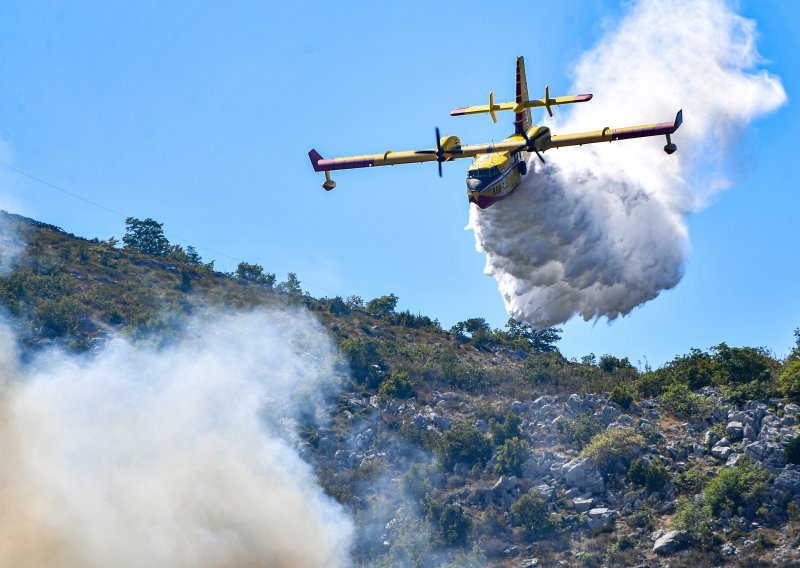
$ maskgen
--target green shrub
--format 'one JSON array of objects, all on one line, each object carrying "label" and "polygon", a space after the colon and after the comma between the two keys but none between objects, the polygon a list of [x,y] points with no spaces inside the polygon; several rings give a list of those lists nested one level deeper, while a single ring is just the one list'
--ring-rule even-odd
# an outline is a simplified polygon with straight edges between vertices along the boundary
[{"label": "green shrub", "polygon": [[708,479],[708,477],[703,471],[696,468],[691,468],[685,471],[677,473],[674,478],[673,482],[678,491],[691,494],[695,494],[703,489]]},{"label": "green shrub", "polygon": [[604,431],[604,425],[602,420],[590,414],[586,413],[578,415],[574,420],[565,420],[556,422],[556,429],[561,442],[579,450],[583,449],[596,434]]},{"label": "green shrub", "polygon": [[49,337],[60,337],[71,333],[77,330],[81,315],[80,316],[81,307],[73,300],[69,298],[63,298],[56,300],[46,299],[40,302],[36,308],[36,313],[37,319],[41,322],[43,330],[43,334]]},{"label": "green shrub", "polygon": [[769,478],[769,473],[752,460],[742,459],[733,467],[721,470],[708,484],[703,493],[704,501],[715,515],[724,510],[736,514],[740,509],[753,511],[763,500],[767,493],[767,487],[766,483]]},{"label": "green shrub", "polygon": [[498,449],[496,462],[494,468],[495,472],[499,474],[510,474],[519,476],[521,473],[521,465],[528,459],[530,451],[530,447],[527,441],[514,437],[505,441]]},{"label": "green shrub", "polygon": [[468,391],[472,391],[483,386],[486,380],[486,376],[482,369],[479,365],[473,363],[461,361],[454,349],[442,349],[434,352],[432,359],[426,366],[437,374],[445,381],[453,387]]},{"label": "green shrub", "polygon": [[627,357],[621,359],[607,354],[600,357],[598,364],[598,367],[607,373],[612,373],[618,369],[632,369],[633,365],[629,361]]},{"label": "green shrub", "polygon": [[699,422],[708,418],[713,408],[713,404],[706,398],[700,395],[691,392],[688,386],[682,383],[672,383],[660,397],[661,402],[665,408],[677,416],[693,422]]},{"label": "green shrub", "polygon": [[688,355],[676,357],[664,367],[665,373],[668,377],[668,382],[679,382],[685,384],[691,389],[698,389],[711,384],[715,370],[715,363],[713,358],[709,353],[693,348]]},{"label": "green shrub", "polygon": [[482,351],[488,351],[497,346],[502,342],[502,338],[493,332],[488,323],[482,318],[472,318],[456,323],[450,330],[456,337],[457,342],[469,344]]},{"label": "green shrub", "polygon": [[420,464],[412,464],[408,471],[400,479],[401,492],[412,502],[417,504],[422,510],[427,508],[427,504],[432,490],[432,486],[430,472],[428,468]]},{"label": "green shrub", "polygon": [[328,301],[328,311],[332,314],[338,316],[346,316],[350,314],[351,309],[340,296],[336,296]]},{"label": "green shrub", "polygon": [[413,388],[408,378],[408,373],[404,371],[392,373],[383,380],[379,386],[378,393],[385,399],[396,397],[399,398],[406,398],[412,393]]},{"label": "green shrub", "polygon": [[505,415],[501,422],[493,418],[489,420],[489,432],[494,446],[499,447],[508,439],[521,436],[519,428],[523,420],[516,414],[510,412]]},{"label": "green shrub", "polygon": [[781,392],[785,397],[794,402],[800,402],[800,359],[796,359],[789,362],[782,370],[779,377],[779,387]]},{"label": "green shrub", "polygon": [[678,530],[682,530],[686,531],[689,539],[696,545],[705,550],[710,550],[714,544],[714,538],[712,529],[714,521],[713,513],[711,508],[708,504],[696,503],[682,497],[678,502],[676,514],[672,521],[671,528]]},{"label": "green shrub", "polygon": [[634,459],[646,442],[643,436],[630,428],[615,428],[609,431],[600,433],[595,435],[581,453],[581,457],[589,457],[602,473],[609,474],[614,463],[619,461],[627,465]]},{"label": "green shrub", "polygon": [[445,507],[438,515],[436,526],[438,530],[438,535],[441,540],[446,546],[463,545],[465,542],[472,525],[470,518],[466,515],[461,507],[454,504]]},{"label": "green shrub", "polygon": [[525,361],[523,372],[524,380],[534,386],[557,383],[559,374],[565,364],[559,354],[555,353],[549,353],[546,355],[541,355],[530,357]]},{"label": "green shrub", "polygon": [[637,485],[644,486],[651,492],[659,491],[664,487],[669,478],[668,472],[660,459],[657,458],[651,461],[640,459],[634,460],[628,470],[628,479]]},{"label": "green shrub", "polygon": [[386,366],[379,352],[379,344],[373,340],[362,338],[345,339],[340,346],[341,350],[347,357],[353,377],[357,382],[372,387],[376,387],[383,373],[383,368]]},{"label": "green shrub", "polygon": [[633,397],[629,390],[623,387],[619,386],[615,386],[612,390],[610,394],[609,400],[627,410],[633,402]]},{"label": "green shrub", "polygon": [[661,395],[671,383],[663,371],[664,370],[660,369],[655,371],[650,371],[642,373],[636,380],[633,387],[638,397],[642,398],[651,397],[655,397]]},{"label": "green shrub", "polygon": [[511,521],[514,526],[522,527],[525,533],[530,537],[542,537],[552,532],[556,527],[547,508],[547,505],[535,489],[532,489],[514,502],[511,507]]},{"label": "green shrub", "polygon": [[800,436],[799,436],[792,439],[785,448],[784,453],[786,461],[791,464],[800,464]]},{"label": "green shrub", "polygon": [[445,468],[449,469],[457,463],[465,463],[470,466],[477,465],[483,465],[491,457],[492,451],[490,443],[478,429],[470,424],[463,422],[455,425],[444,433],[439,439],[436,445],[436,450]]},{"label": "green shrub", "polygon": [[385,321],[390,324],[416,329],[429,328],[440,332],[441,328],[439,320],[433,320],[426,316],[419,314],[413,314],[408,310],[390,314],[384,317]]},{"label": "green shrub", "polygon": [[390,294],[388,295],[382,296],[369,301],[366,306],[366,310],[371,313],[378,316],[387,316],[394,313],[399,298],[394,294]]},{"label": "green shrub", "polygon": [[773,380],[778,368],[778,364],[765,349],[748,347],[740,348],[732,348],[723,343],[713,348],[714,354],[715,369],[712,379],[713,384],[722,388],[724,394],[738,403],[748,400],[769,398],[774,392]]}]

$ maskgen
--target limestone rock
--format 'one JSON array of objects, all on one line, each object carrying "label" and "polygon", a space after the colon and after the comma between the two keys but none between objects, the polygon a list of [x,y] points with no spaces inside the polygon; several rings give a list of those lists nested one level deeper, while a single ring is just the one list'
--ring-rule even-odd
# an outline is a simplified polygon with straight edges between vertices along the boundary
[{"label": "limestone rock", "polygon": [[561,466],[561,473],[568,486],[574,487],[594,493],[598,493],[604,490],[604,482],[602,476],[589,458],[577,458]]},{"label": "limestone rock", "polygon": [[685,544],[686,538],[686,531],[681,531],[673,530],[661,535],[655,542],[652,551],[657,554],[662,555],[670,555],[682,549]]}]

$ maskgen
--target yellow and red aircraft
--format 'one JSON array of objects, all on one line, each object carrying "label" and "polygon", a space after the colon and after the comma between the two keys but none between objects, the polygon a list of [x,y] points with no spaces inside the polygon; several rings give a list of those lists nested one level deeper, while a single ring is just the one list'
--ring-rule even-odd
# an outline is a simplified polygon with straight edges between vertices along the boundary
[{"label": "yellow and red aircraft", "polygon": [[544,107],[551,117],[553,106],[590,101],[592,94],[550,98],[549,87],[545,87],[545,98],[529,100],[523,57],[517,57],[515,102],[495,104],[493,92],[489,92],[489,105],[456,108],[451,112],[452,116],[488,113],[496,124],[496,113],[509,110],[515,113],[514,134],[497,143],[463,145],[458,137],[452,135],[441,137],[436,127],[436,149],[430,149],[394,152],[390,150],[383,153],[339,158],[325,159],[314,148],[308,153],[315,172],[325,172],[326,179],[322,186],[329,192],[336,186],[329,173],[334,170],[437,161],[441,178],[443,162],[464,158],[475,158],[467,173],[467,192],[469,201],[483,208],[507,197],[516,189],[527,174],[527,161],[530,153],[535,153],[544,164],[542,153],[553,148],[661,135],[666,135],[665,153],[671,154],[678,149],[669,137],[682,125],[682,111],[678,112],[674,121],[614,129],[607,127],[597,131],[563,135],[552,135],[548,127],[532,125],[530,108]]}]

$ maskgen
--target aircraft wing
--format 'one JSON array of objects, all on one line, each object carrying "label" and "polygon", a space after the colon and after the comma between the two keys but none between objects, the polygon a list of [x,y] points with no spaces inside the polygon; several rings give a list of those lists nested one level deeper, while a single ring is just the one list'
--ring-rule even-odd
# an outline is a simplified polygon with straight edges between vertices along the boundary
[{"label": "aircraft wing", "polygon": [[677,113],[674,122],[668,122],[612,129],[608,127],[597,131],[563,135],[552,135],[549,139],[544,139],[539,147],[542,151],[553,148],[630,139],[634,138],[673,134],[682,124],[682,110]]},{"label": "aircraft wing", "polygon": [[522,136],[513,136],[500,142],[461,146],[460,144],[449,147],[445,145],[440,150],[432,149],[405,151],[396,152],[388,151],[381,154],[372,154],[335,158],[324,158],[314,149],[308,152],[314,171],[319,172],[370,167],[440,161],[436,153],[441,152],[441,161],[450,161],[463,158],[474,157],[481,154],[497,152],[514,151],[525,148],[526,142]]},{"label": "aircraft wing", "polygon": [[533,108],[544,107],[552,117],[551,107],[562,105],[588,101],[592,99],[592,94],[584,94],[551,98],[549,96],[549,87],[547,87],[545,98],[516,102],[494,103],[493,93],[490,93],[490,104],[455,108],[450,112],[451,116],[456,116],[489,113],[496,123],[494,113],[501,111],[508,111],[521,112],[527,108]]}]

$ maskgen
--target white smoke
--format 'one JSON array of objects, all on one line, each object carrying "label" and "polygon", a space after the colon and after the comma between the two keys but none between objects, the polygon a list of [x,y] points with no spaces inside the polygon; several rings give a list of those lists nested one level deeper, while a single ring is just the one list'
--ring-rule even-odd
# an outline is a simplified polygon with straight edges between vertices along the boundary
[{"label": "white smoke", "polygon": [[666,3],[655,0],[634,1],[624,19],[608,29],[596,47],[583,54],[574,69],[573,93],[594,92],[594,100],[575,106],[565,119],[549,125],[556,134],[673,120],[677,109],[684,108],[684,124],[673,137],[680,151],[669,157],[662,150],[664,139],[644,139],[550,151],[545,168],[531,160],[536,169],[510,198],[482,211],[472,206],[469,226],[475,233],[477,250],[487,253],[486,273],[496,279],[510,315],[539,328],[565,322],[576,314],[587,320],[603,317],[613,320],[679,283],[689,248],[686,216],[706,204],[709,197],[731,183],[729,158],[746,126],[757,116],[771,112],[787,101],[780,79],[756,67],[761,61],[756,50],[756,23],[737,14],[723,0],[684,0]]},{"label": "white smoke", "polygon": [[334,385],[335,348],[317,321],[303,313],[274,311],[196,319],[178,344],[162,349],[133,344],[119,337],[97,355],[78,357],[54,349],[29,363],[20,363],[10,331],[0,325],[0,549],[1,566],[271,566],[300,567],[348,565],[353,523],[340,506],[322,493],[310,466],[300,459],[281,429],[294,418],[320,415],[324,410],[321,394]]}]

